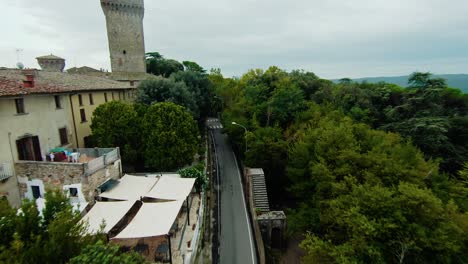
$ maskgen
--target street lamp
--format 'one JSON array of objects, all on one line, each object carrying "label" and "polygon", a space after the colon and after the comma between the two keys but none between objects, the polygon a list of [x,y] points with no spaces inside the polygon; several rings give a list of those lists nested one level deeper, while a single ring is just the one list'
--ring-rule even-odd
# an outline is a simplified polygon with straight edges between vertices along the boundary
[{"label": "street lamp", "polygon": [[244,135],[245,141],[245,151],[246,153],[248,149],[247,146],[247,140],[246,135],[247,137],[247,131],[248,131],[246,127],[233,121],[233,122],[230,124],[235,125],[242,127],[245,131]]}]

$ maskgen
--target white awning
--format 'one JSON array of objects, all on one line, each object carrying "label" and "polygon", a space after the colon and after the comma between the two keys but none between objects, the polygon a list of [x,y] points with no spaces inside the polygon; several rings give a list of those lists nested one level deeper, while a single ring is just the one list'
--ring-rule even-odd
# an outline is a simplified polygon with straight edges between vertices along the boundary
[{"label": "white awning", "polygon": [[81,221],[87,221],[89,225],[87,232],[90,234],[95,234],[100,230],[101,224],[105,221],[104,233],[109,232],[128,212],[135,203],[135,201],[120,201],[118,202],[96,202],[96,203],[89,212],[85,215]]},{"label": "white awning", "polygon": [[127,227],[112,239],[120,239],[139,238],[152,237],[166,235],[169,233],[172,226],[175,221],[184,201],[180,200],[176,201],[153,203],[144,203],[134,218],[127,226]]},{"label": "white awning", "polygon": [[139,176],[126,175],[120,179],[118,184],[114,187],[107,191],[100,194],[99,197],[117,200],[126,200],[131,201],[138,200],[151,190],[158,180],[158,178],[154,178]]},{"label": "white awning", "polygon": [[196,178],[178,178],[170,176],[162,176],[156,184],[145,196],[145,197],[157,199],[170,200],[185,200],[190,193],[193,188]]}]

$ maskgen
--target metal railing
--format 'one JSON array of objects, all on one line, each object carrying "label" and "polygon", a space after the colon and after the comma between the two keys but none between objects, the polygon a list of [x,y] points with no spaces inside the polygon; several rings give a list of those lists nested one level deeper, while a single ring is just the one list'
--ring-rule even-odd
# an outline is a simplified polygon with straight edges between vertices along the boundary
[{"label": "metal railing", "polygon": [[[120,156],[119,149],[117,148],[101,149],[95,148],[97,149],[77,149],[78,151],[82,150],[86,150],[85,154],[87,153],[90,155],[94,154],[97,155],[101,155],[96,158],[92,160],[89,161],[85,166],[85,173],[86,175],[90,175],[110,164],[114,163],[116,160],[120,159]],[[94,151],[94,153],[90,152]]]},{"label": "metal railing", "polygon": [[12,163],[0,163],[0,180],[4,180],[9,178],[10,177],[14,176],[14,168]]}]

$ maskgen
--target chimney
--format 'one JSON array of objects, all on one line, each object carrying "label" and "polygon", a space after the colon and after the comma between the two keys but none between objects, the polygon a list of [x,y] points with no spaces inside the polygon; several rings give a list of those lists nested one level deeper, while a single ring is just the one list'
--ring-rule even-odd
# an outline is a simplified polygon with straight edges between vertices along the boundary
[{"label": "chimney", "polygon": [[26,88],[33,88],[35,85],[35,70],[33,69],[31,70],[24,70],[22,71],[26,78],[26,80],[23,80],[23,86]]}]

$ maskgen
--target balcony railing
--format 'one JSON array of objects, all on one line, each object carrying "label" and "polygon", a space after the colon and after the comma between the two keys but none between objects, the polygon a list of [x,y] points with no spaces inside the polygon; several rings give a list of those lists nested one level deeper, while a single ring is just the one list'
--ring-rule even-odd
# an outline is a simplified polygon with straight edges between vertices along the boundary
[{"label": "balcony railing", "polygon": [[[29,164],[35,166],[45,166],[49,165],[60,166],[81,166],[84,174],[88,176],[105,167],[110,164],[114,163],[116,160],[120,159],[120,153],[118,148],[75,148],[66,150],[70,153],[78,153],[77,160],[73,162],[72,156],[68,159],[60,161],[17,161],[16,164]],[[0,169],[0,180],[2,174]],[[12,168],[13,167],[9,167],[11,172]]]},{"label": "balcony railing", "polygon": [[0,163],[0,180],[4,180],[8,178],[13,176],[14,175],[14,171],[13,164],[9,163]]}]

